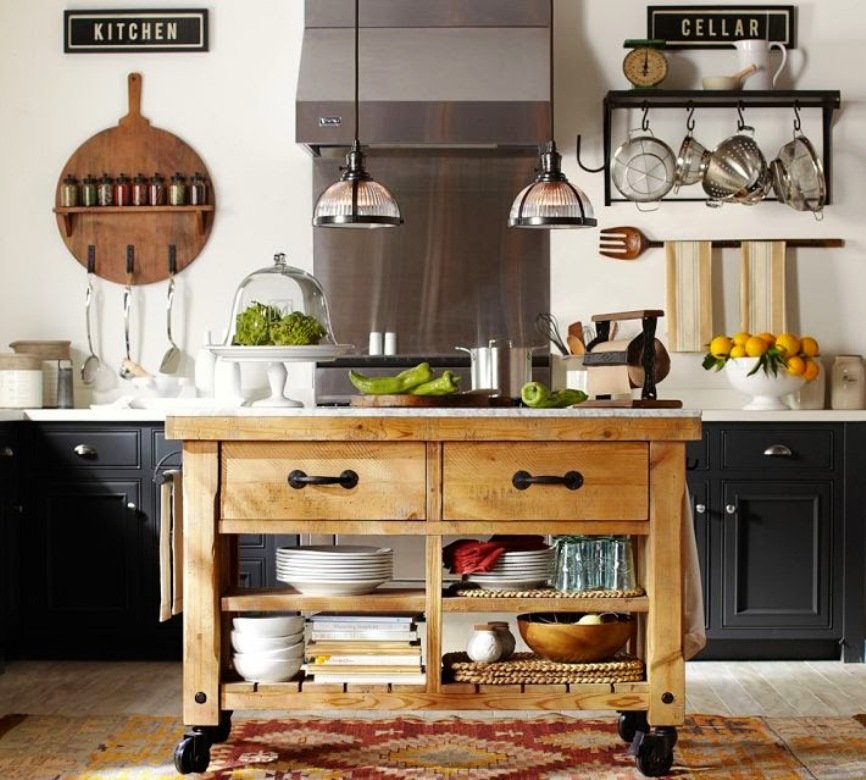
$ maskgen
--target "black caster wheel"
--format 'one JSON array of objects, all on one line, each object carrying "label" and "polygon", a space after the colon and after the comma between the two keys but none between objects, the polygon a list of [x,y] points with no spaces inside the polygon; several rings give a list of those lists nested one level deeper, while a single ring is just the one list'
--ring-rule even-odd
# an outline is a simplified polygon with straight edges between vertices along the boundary
[{"label": "black caster wheel", "polygon": [[660,726],[655,728],[654,733],[657,735],[662,737],[668,741],[671,751],[676,746],[678,739],[678,734],[676,726]]},{"label": "black caster wheel", "polygon": [[638,730],[646,734],[649,730],[646,711],[621,711],[617,726],[618,734],[623,741],[630,744],[634,741],[635,736]]},{"label": "black caster wheel", "polygon": [[188,774],[192,772],[199,773],[206,771],[210,760],[210,745],[207,735],[198,731],[187,732],[176,747],[174,755],[174,762],[176,770],[181,774]]},{"label": "black caster wheel", "polygon": [[635,761],[637,768],[645,777],[659,777],[668,774],[673,762],[673,748],[666,735],[649,734],[644,737],[639,746]]},{"label": "black caster wheel", "polygon": [[233,711],[228,710],[220,712],[220,721],[218,725],[214,726],[201,727],[203,731],[207,734],[210,744],[216,744],[225,742],[229,737],[231,730],[231,719]]}]

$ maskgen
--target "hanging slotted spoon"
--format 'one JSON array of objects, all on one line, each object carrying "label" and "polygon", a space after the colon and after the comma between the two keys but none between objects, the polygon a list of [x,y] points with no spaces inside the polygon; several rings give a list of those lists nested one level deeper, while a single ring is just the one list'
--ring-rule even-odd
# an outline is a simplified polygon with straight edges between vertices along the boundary
[{"label": "hanging slotted spoon", "polygon": [[169,281],[167,299],[167,336],[170,346],[164,356],[160,365],[160,372],[164,374],[173,374],[178,370],[182,356],[181,350],[174,341],[172,334],[172,312],[175,289],[176,257],[176,245],[170,245],[168,262],[169,272]]},{"label": "hanging slotted spoon", "polygon": [[89,385],[94,382],[101,363],[100,359],[95,352],[92,342],[91,325],[91,306],[93,291],[92,279],[95,266],[95,246],[91,245],[88,248],[88,258],[87,265],[88,275],[85,299],[86,327],[86,335],[89,354],[82,365],[80,372],[83,384]]}]

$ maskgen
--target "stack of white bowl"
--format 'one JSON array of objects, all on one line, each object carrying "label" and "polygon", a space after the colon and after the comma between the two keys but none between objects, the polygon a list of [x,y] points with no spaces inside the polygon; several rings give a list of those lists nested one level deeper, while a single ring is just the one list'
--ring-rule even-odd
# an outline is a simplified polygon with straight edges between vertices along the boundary
[{"label": "stack of white bowl", "polygon": [[233,660],[234,666],[239,675],[248,681],[267,683],[287,681],[296,675],[300,669],[304,658],[304,617],[299,615],[288,615],[276,614],[250,615],[234,617],[231,640],[234,651]]},{"label": "stack of white bowl", "polygon": [[510,590],[531,589],[546,585],[553,569],[555,550],[551,548],[540,550],[516,550],[503,552],[489,572],[471,573],[465,578],[486,590]]},{"label": "stack of white bowl", "polygon": [[276,551],[276,578],[291,585],[301,593],[308,595],[353,595],[369,593],[393,577],[393,549],[385,547],[344,545],[332,546],[282,547]]}]

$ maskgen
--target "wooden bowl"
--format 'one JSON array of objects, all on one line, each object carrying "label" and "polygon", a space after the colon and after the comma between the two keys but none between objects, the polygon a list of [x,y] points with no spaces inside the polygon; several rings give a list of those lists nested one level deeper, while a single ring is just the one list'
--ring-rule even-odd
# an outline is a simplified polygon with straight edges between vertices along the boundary
[{"label": "wooden bowl", "polygon": [[576,622],[583,613],[528,613],[517,616],[519,631],[526,644],[539,656],[552,661],[570,663],[598,661],[612,656],[623,647],[632,634],[634,624],[630,615],[603,615],[605,622],[598,624],[580,624]]}]

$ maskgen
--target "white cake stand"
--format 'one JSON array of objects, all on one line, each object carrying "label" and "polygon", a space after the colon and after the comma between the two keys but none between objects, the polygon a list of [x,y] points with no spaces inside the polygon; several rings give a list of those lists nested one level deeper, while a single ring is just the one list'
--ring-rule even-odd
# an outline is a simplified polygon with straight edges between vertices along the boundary
[{"label": "white cake stand", "polygon": [[267,375],[271,393],[269,397],[253,402],[252,406],[265,407],[303,407],[303,402],[285,396],[285,388],[288,372],[285,364],[289,362],[321,362],[331,360],[354,351],[354,346],[346,344],[323,344],[304,346],[211,346],[210,350],[218,357],[235,362],[268,362]]}]

